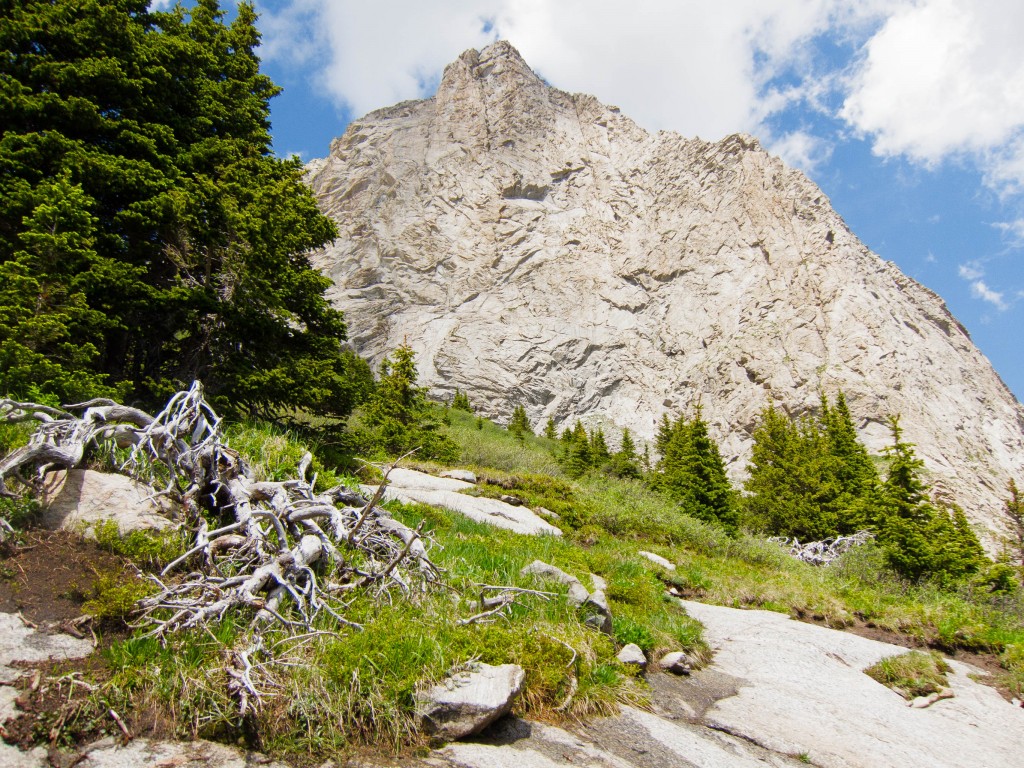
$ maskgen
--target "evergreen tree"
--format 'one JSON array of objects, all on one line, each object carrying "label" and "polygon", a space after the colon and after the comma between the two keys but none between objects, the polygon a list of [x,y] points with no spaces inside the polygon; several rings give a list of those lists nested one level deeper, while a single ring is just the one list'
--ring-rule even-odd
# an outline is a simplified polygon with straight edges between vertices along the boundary
[{"label": "evergreen tree", "polygon": [[688,422],[682,417],[673,423],[665,419],[657,440],[664,448],[653,479],[655,486],[679,502],[688,513],[701,519],[718,523],[731,532],[738,531],[738,518],[734,493],[728,480],[719,450],[709,434],[699,405],[694,419]]},{"label": "evergreen tree", "polygon": [[610,473],[617,477],[638,479],[641,475],[636,448],[630,432],[628,428],[623,430],[620,450],[612,455],[609,467]]},{"label": "evergreen tree", "polygon": [[877,504],[877,475],[865,448],[859,443],[844,396],[840,393],[833,407],[823,396],[818,417],[806,415],[796,422],[771,408],[763,412],[760,424],[754,433],[754,444],[745,487],[748,493],[743,506],[751,527],[776,535],[795,536],[804,540],[818,540],[870,527]]},{"label": "evergreen tree", "polygon": [[508,431],[521,441],[525,440],[525,435],[529,434],[532,435],[533,431],[524,407],[520,404],[515,407],[508,427]]},{"label": "evergreen tree", "polygon": [[451,405],[451,409],[463,411],[469,413],[473,413],[473,409],[467,394],[456,388]]},{"label": "evergreen tree", "polygon": [[[0,20],[0,90],[3,113],[0,162],[0,266],[17,287],[2,291],[0,314],[21,325],[27,304],[39,307],[35,325],[49,327],[46,341],[31,332],[19,349],[7,334],[0,352],[0,379],[11,392],[35,386],[59,394],[116,386],[134,399],[153,405],[194,378],[205,380],[208,395],[221,409],[271,417],[303,407],[326,416],[343,416],[365,395],[372,381],[367,366],[342,345],[347,328],[323,294],[330,282],[311,267],[305,252],[332,239],[335,226],[317,210],[298,161],[275,159],[270,150],[269,100],[279,89],[259,71],[258,38],[252,6],[243,3],[228,24],[216,0],[199,0],[190,8],[150,13],[146,0],[28,0],[8,5]],[[42,255],[39,222],[56,213],[51,253],[65,253],[59,261]],[[59,371],[38,362],[51,356]]]},{"label": "evergreen tree", "polygon": [[567,474],[574,478],[579,477],[589,471],[592,466],[589,437],[581,422],[577,421],[572,431],[568,433],[568,439],[563,439],[563,450],[561,462]]},{"label": "evergreen tree", "polygon": [[546,422],[543,434],[545,438],[552,440],[556,440],[559,438],[556,425],[552,417],[549,417]]},{"label": "evergreen tree", "polygon": [[415,354],[409,346],[404,344],[397,348],[381,362],[379,379],[374,392],[366,404],[364,418],[366,426],[370,428],[370,434],[362,436],[368,449],[378,448],[393,456],[416,448],[418,457],[452,461],[458,458],[458,447],[444,432],[436,417],[436,406],[432,407],[427,401],[425,391],[417,385],[418,375],[415,363]]},{"label": "evergreen tree", "polygon": [[92,204],[79,185],[72,184],[66,172],[51,182],[43,182],[36,189],[38,201],[17,236],[20,248],[0,264],[0,393],[33,390],[57,396],[63,402],[79,401],[111,393],[94,367],[108,322],[104,314],[89,307],[85,293],[90,272],[112,268],[95,251],[95,217],[88,211]]},{"label": "evergreen tree", "polygon": [[915,581],[927,576],[949,581],[974,572],[985,562],[984,553],[962,511],[956,508],[950,513],[935,508],[928,499],[926,486],[921,476],[924,464],[914,453],[912,444],[904,443],[898,415],[890,418],[893,443],[886,451],[890,459],[887,476],[881,490],[881,502],[877,524],[878,538],[885,550],[889,564],[900,574]]},{"label": "evergreen tree", "polygon": [[1010,545],[1012,549],[1012,555],[1020,564],[1024,566],[1024,498],[1018,488],[1015,479],[1011,478],[1007,485],[1008,497],[1004,503],[1003,516],[1009,525],[1010,537]]},{"label": "evergreen tree", "polygon": [[762,412],[761,422],[754,434],[754,441],[745,489],[748,493],[744,506],[751,526],[774,535],[795,536],[804,540],[819,540],[836,534],[837,521],[829,504],[836,492],[829,476],[830,463],[824,448],[824,440],[814,421],[806,417],[797,423],[771,407]]},{"label": "evergreen tree", "polygon": [[598,427],[589,435],[590,458],[590,462],[593,467],[601,467],[609,461],[611,456],[602,427]]}]

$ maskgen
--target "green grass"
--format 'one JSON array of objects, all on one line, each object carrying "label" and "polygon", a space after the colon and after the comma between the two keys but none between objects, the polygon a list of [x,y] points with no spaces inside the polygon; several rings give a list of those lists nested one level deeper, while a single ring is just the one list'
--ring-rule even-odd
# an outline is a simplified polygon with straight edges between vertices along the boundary
[{"label": "green grass", "polygon": [[865,670],[865,673],[877,681],[891,688],[905,698],[910,699],[936,693],[949,685],[945,674],[951,669],[937,652],[922,653],[917,650],[895,656],[887,657]]},{"label": "green grass", "polygon": [[[117,644],[107,652],[114,674],[96,701],[118,711],[163,711],[178,735],[232,740],[259,732],[259,749],[277,754],[329,757],[367,744],[393,752],[423,744],[412,719],[415,692],[471,661],[522,664],[527,684],[516,713],[552,722],[612,712],[618,702],[644,703],[645,687],[614,659],[618,646],[633,641],[652,658],[669,650],[683,650],[699,661],[710,657],[699,626],[665,590],[667,584],[691,598],[724,605],[769,609],[842,627],[859,620],[947,649],[986,650],[999,655],[1006,670],[1004,683],[1019,695],[1024,689],[1024,600],[1019,589],[1002,587],[996,593],[983,578],[956,591],[903,582],[885,568],[883,556],[874,546],[859,547],[829,569],[815,568],[790,558],[779,547],[745,534],[734,537],[684,514],[679,506],[638,482],[591,475],[574,480],[565,476],[551,452],[555,442],[531,436],[519,441],[491,422],[451,410],[451,435],[462,447],[460,466],[470,468],[482,479],[477,492],[486,495],[515,494],[531,507],[543,506],[559,514],[563,537],[523,537],[429,507],[393,505],[393,513],[410,527],[423,523],[434,561],[443,569],[448,588],[378,602],[363,594],[345,608],[347,617],[364,625],[362,633],[320,619],[319,634],[296,639],[273,633],[266,644],[286,662],[257,673],[257,683],[271,694],[261,709],[239,724],[235,704],[228,696],[224,659],[248,640],[240,619],[215,624],[210,630],[168,638],[166,646],[139,637]],[[229,443],[251,461],[261,478],[283,479],[293,473],[306,448],[291,435],[255,423],[229,427]],[[564,588],[519,575],[521,568],[536,558],[557,566],[589,585],[591,573],[604,577],[614,620],[612,638],[584,626],[586,613],[566,600]],[[524,595],[492,622],[461,625],[457,621],[480,611],[481,585],[504,585],[555,592],[556,596]],[[170,555],[153,542],[111,541],[104,545],[142,562],[162,563]],[[669,573],[636,554],[645,548],[671,560],[678,569]],[[342,476],[316,463],[324,486]],[[441,466],[423,461],[419,467],[434,471]]]}]

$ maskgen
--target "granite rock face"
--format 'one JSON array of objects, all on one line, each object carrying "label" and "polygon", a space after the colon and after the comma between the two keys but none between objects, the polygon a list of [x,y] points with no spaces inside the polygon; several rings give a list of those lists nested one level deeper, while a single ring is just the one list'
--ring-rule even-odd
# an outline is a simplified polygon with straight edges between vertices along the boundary
[{"label": "granite rock face", "polygon": [[405,340],[415,349],[422,382],[443,398],[465,390],[477,409],[501,421],[522,403],[536,427],[552,416],[560,427],[580,417],[587,423],[628,427],[640,438],[651,439],[662,414],[686,413],[699,398],[734,479],[741,479],[760,410],[771,403],[797,414],[816,407],[820,395],[845,391],[864,443],[876,453],[888,442],[886,415],[900,412],[906,440],[916,443],[938,492],[961,503],[973,520],[993,528],[1008,477],[1024,473],[1024,411],[939,297],[872,253],[850,231],[817,186],[742,134],[711,143],[665,131],[651,134],[593,96],[565,93],[542,82],[508,43],[498,42],[480,52],[469,50],[447,68],[435,97],[380,110],[352,123],[323,159],[310,162],[306,174],[323,210],[337,222],[341,236],[312,260],[335,284],[330,298],[347,313],[353,344],[374,361]]}]

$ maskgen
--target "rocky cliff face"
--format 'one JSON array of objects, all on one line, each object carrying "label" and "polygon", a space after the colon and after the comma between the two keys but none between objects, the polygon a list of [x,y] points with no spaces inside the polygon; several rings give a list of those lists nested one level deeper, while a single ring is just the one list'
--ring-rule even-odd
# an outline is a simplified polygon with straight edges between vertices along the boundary
[{"label": "rocky cliff face", "polygon": [[329,157],[309,164],[308,177],[322,207],[339,225],[340,238],[313,260],[334,282],[333,301],[347,313],[354,344],[373,359],[405,340],[416,350],[422,381],[440,396],[467,389],[476,408],[501,419],[522,402],[536,425],[547,419],[612,423],[650,439],[662,414],[687,412],[699,398],[736,479],[742,476],[759,411],[771,402],[794,413],[815,407],[821,393],[845,392],[869,450],[878,451],[887,443],[886,414],[901,413],[908,440],[915,442],[938,490],[960,502],[975,521],[993,526],[1009,474],[1024,474],[1024,411],[939,297],[866,249],[844,224],[820,189],[742,134],[712,144],[665,131],[652,135],[592,96],[565,93],[543,83],[506,42],[467,52],[446,69],[436,97],[379,110],[354,123],[332,144]]}]

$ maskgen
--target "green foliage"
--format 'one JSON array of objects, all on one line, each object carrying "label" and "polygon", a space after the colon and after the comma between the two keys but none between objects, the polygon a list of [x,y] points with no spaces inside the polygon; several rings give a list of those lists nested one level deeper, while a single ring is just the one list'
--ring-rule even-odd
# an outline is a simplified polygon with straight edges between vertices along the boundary
[{"label": "green foliage", "polygon": [[1008,495],[1003,508],[1003,517],[1009,528],[1009,535],[1008,544],[1011,555],[1024,567],[1024,499],[1016,483],[1015,479],[1011,478],[1007,486]]},{"label": "green foliage", "polygon": [[381,362],[379,378],[375,390],[367,402],[362,419],[367,429],[356,437],[363,450],[391,455],[400,455],[415,449],[418,458],[455,462],[458,458],[459,448],[445,432],[440,410],[428,402],[424,390],[416,384],[418,376],[414,352],[406,345],[401,345]]},{"label": "green foliage", "polygon": [[99,546],[108,551],[124,556],[136,564],[154,571],[158,570],[185,552],[185,543],[180,533],[169,531],[152,531],[134,530],[125,534],[121,533],[116,522],[111,519],[93,525],[92,532]]},{"label": "green foliage", "polygon": [[702,520],[713,522],[734,533],[738,531],[738,518],[735,494],[727,478],[723,462],[717,446],[709,434],[699,406],[692,421],[681,417],[676,422],[669,422],[667,417],[663,420],[657,439],[657,446],[662,456],[653,474],[652,485],[678,502],[687,513]]},{"label": "green foliage", "polygon": [[986,561],[983,550],[961,509],[955,508],[951,511],[936,509],[927,497],[927,489],[921,476],[923,462],[914,455],[913,445],[903,441],[898,416],[890,419],[893,443],[887,450],[889,461],[888,475],[882,487],[881,502],[876,518],[877,536],[886,552],[890,566],[900,575],[915,581],[927,576],[954,581],[978,570]]},{"label": "green foliage", "polygon": [[455,410],[460,410],[469,413],[473,413],[473,409],[467,394],[456,388],[451,405],[451,408]]},{"label": "green foliage", "polygon": [[868,526],[877,497],[878,476],[866,450],[858,440],[844,396],[840,392],[833,407],[823,396],[819,415],[794,420],[770,407],[762,412],[761,422],[755,431],[744,505],[745,520],[750,527],[772,534],[809,540],[819,540],[856,531]]},{"label": "green foliage", "polygon": [[170,392],[198,377],[221,413],[280,416],[298,408],[333,417],[345,416],[365,394],[370,375],[364,363],[341,346],[346,330],[342,317],[323,297],[329,280],[312,269],[305,252],[330,240],[336,232],[302,182],[300,162],[276,158],[271,151],[268,103],[279,89],[259,71],[258,37],[252,5],[242,3],[229,24],[216,0],[200,0],[188,9],[152,13],[144,0],[30,0],[8,7],[0,24],[0,87],[4,117],[0,151],[0,390],[21,394],[33,386],[66,400],[118,392],[149,406],[159,405]]},{"label": "green foliage", "polygon": [[138,601],[156,591],[155,585],[131,573],[117,572],[101,572],[97,576],[82,606],[83,612],[99,619],[126,619],[134,610]]},{"label": "green foliage", "polygon": [[508,431],[518,439],[522,441],[526,435],[533,435],[532,427],[523,405],[519,404],[513,409],[513,414],[508,426]]},{"label": "green foliage", "polygon": [[614,477],[628,479],[639,479],[642,475],[639,458],[636,453],[635,445],[632,440],[629,430],[625,429],[623,433],[621,446],[620,450],[611,455],[610,459],[606,466],[607,473]]},{"label": "green foliage", "polygon": [[877,681],[891,688],[905,698],[910,699],[935,693],[949,685],[945,674],[951,670],[939,653],[933,652],[925,653],[917,651],[911,651],[904,654],[887,657],[865,670],[865,673]]},{"label": "green foliage", "polygon": [[656,641],[654,635],[649,629],[627,617],[613,617],[612,633],[615,640],[620,646],[632,643],[638,646],[646,653],[651,653],[654,649]]},{"label": "green foliage", "polygon": [[558,440],[558,435],[557,428],[553,419],[550,416],[547,420],[543,433],[544,437],[550,440]]}]

